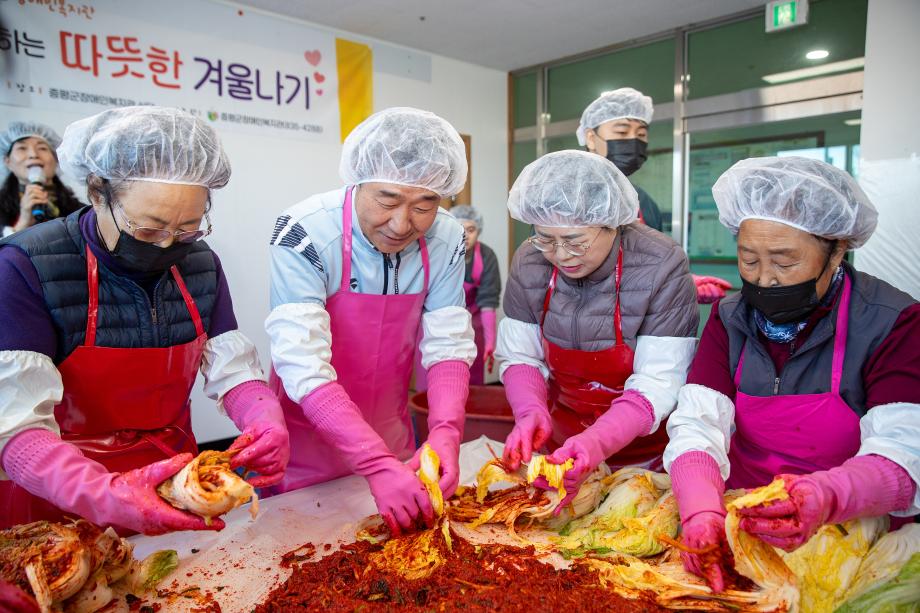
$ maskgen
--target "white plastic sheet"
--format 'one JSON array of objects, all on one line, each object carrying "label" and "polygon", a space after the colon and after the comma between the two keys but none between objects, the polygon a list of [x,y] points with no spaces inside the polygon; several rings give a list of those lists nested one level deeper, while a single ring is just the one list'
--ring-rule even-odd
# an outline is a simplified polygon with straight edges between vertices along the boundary
[{"label": "white plastic sheet", "polygon": [[920,241],[917,237],[917,230],[920,225],[920,156],[914,154],[910,158],[874,161],[861,160],[859,170],[859,183],[878,210],[878,226],[872,238],[860,249],[855,252],[855,264],[858,269],[877,277],[920,300]]},{"label": "white plastic sheet", "polygon": [[[365,479],[357,475],[336,480],[262,500],[257,518],[251,519],[248,505],[241,506],[225,516],[226,528],[220,532],[180,532],[155,537],[137,536],[130,539],[135,545],[135,556],[141,558],[160,549],[176,549],[180,558],[180,567],[159,586],[178,593],[191,586],[198,586],[202,592],[210,592],[224,613],[251,611],[274,588],[290,576],[290,571],[281,568],[279,562],[282,555],[306,543],[314,544],[318,556],[332,552],[341,544],[353,542],[355,532],[365,518],[377,512]],[[461,484],[472,484],[480,467],[492,457],[489,446],[500,456],[504,444],[483,437],[460,446]],[[202,605],[191,599],[178,598],[168,606],[168,611],[185,612]]]}]

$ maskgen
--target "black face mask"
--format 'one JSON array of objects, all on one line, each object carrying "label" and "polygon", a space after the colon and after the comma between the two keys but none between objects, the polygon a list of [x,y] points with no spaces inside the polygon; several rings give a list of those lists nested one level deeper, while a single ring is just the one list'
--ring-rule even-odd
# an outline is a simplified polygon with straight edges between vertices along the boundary
[{"label": "black face mask", "polygon": [[167,270],[184,259],[194,246],[194,242],[188,243],[174,242],[168,247],[162,248],[150,243],[136,239],[123,230],[121,230],[115,246],[111,253],[118,262],[127,269],[140,273],[159,273]]},{"label": "black face mask", "polygon": [[834,251],[830,251],[824,265],[816,278],[798,284],[781,286],[765,287],[750,283],[742,278],[742,295],[748,304],[760,311],[769,321],[778,325],[805,320],[819,305],[819,300],[817,294],[817,283],[829,264]]},{"label": "black face mask", "polygon": [[606,158],[615,164],[619,170],[628,176],[639,170],[643,164],[647,159],[647,143],[637,138],[631,139],[607,140],[607,153]]},{"label": "black face mask", "polygon": [[742,278],[742,295],[749,305],[758,310],[770,321],[775,324],[783,324],[793,322],[802,321],[817,308],[819,302],[816,289],[817,279],[812,279],[799,284],[773,287],[764,287],[748,282]]},{"label": "black face mask", "polygon": [[[121,266],[130,271],[145,274],[160,273],[167,270],[185,258],[194,246],[194,242],[185,243],[179,242],[174,242],[168,247],[163,248],[151,243],[138,240],[119,228],[119,236],[111,253]],[[114,222],[115,219],[111,204],[108,205]]]}]

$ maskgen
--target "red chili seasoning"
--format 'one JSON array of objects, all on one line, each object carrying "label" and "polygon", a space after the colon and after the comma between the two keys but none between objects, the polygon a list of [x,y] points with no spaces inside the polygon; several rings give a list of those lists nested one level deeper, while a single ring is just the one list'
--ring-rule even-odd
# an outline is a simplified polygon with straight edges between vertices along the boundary
[{"label": "red chili seasoning", "polygon": [[749,592],[756,591],[757,587],[754,582],[738,573],[735,569],[734,556],[726,543],[713,544],[701,549],[696,549],[687,545],[682,541],[662,535],[658,537],[660,541],[678,550],[695,554],[699,557],[703,568],[717,567],[723,570],[725,589]]},{"label": "red chili seasoning", "polygon": [[653,603],[627,599],[599,586],[597,574],[588,568],[576,565],[571,570],[559,570],[538,560],[533,547],[520,548],[501,545],[473,545],[455,535],[452,552],[444,554],[446,561],[426,579],[408,580],[389,569],[380,569],[373,563],[371,555],[382,550],[382,545],[363,541],[343,546],[340,550],[315,562],[296,563],[292,556],[284,556],[294,569],[291,577],[277,588],[255,609],[254,613],[274,613],[324,610],[330,612],[373,611],[432,611],[445,610],[484,611],[507,610],[538,612],[580,611],[633,612],[663,612],[667,610]]},{"label": "red chili seasoning", "polygon": [[282,568],[288,568],[293,566],[297,563],[312,558],[315,553],[315,545],[308,542],[295,549],[288,552],[283,555],[281,561]]}]

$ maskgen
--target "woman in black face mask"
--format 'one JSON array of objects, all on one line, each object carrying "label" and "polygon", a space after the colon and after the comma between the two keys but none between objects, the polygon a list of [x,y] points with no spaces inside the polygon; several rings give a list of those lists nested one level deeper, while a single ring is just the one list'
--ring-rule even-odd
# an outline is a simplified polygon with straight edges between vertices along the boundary
[{"label": "woman in black face mask", "polygon": [[[586,147],[588,151],[602,156],[614,163],[623,174],[629,176],[638,171],[647,159],[648,127],[653,115],[653,102],[651,98],[632,88],[627,87],[604,93],[587,107],[583,113],[576,134],[579,144]],[[697,299],[700,304],[709,304],[725,296],[725,291],[731,287],[727,281],[716,277],[692,275],[697,289]],[[658,205],[645,190],[633,183],[639,198],[641,221],[655,230],[662,231],[662,217]]]},{"label": "woman in black face mask", "polygon": [[98,236],[115,263],[129,275],[141,280],[161,277],[165,271],[182,261],[196,247],[195,242],[211,233],[211,224],[208,212],[210,201],[207,189],[199,186],[133,181],[115,183],[92,175],[88,180],[88,192],[96,210],[96,224]]},{"label": "woman in black face mask", "polygon": [[[859,518],[891,514],[894,528],[920,511],[920,350],[920,306],[909,295],[843,262],[846,250],[864,245],[876,227],[877,211],[850,175],[824,162],[797,157],[746,159],[729,168],[712,187],[721,220],[737,237],[742,291],[721,301],[712,310],[684,388],[668,424],[669,443],[664,456],[682,518],[683,538],[691,551],[725,546],[723,490],[764,486],[780,477],[789,499],[744,510],[740,528],[788,552],[805,543],[823,525]],[[723,589],[726,569],[695,554],[684,553],[686,569],[706,577],[716,591]]]},{"label": "woman in black face mask", "polygon": [[156,494],[155,487],[185,466],[197,451],[190,420],[189,394],[199,372],[204,376],[206,394],[219,403],[243,433],[230,448],[238,450],[231,464],[259,474],[249,480],[257,487],[280,482],[289,456],[288,436],[279,401],[266,385],[255,347],[237,328],[227,282],[217,256],[201,238],[210,233],[210,190],[225,186],[231,170],[214,128],[179,110],[154,107],[129,107],[110,110],[69,125],[57,155],[69,176],[85,181],[92,206],[14,234],[0,244],[0,321],[16,323],[0,327],[0,388],[9,392],[0,429],[0,461],[9,480],[0,481],[0,527],[76,514],[94,522],[152,534],[176,530],[222,528],[220,519],[208,526],[198,517],[172,507]]}]

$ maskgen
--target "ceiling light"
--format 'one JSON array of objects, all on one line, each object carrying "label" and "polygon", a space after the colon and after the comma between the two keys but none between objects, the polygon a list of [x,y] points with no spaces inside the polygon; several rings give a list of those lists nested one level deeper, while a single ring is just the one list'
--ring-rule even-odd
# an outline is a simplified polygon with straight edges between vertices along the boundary
[{"label": "ceiling light", "polygon": [[861,125],[861,118],[852,118],[854,119],[850,119],[844,120],[845,125],[852,126],[857,126]]},{"label": "ceiling light", "polygon": [[806,53],[806,58],[810,60],[818,60],[827,58],[829,55],[829,51],[822,49],[816,49]]},{"label": "ceiling light", "polygon": [[865,63],[864,57],[861,57],[848,60],[828,63],[816,66],[762,76],[763,80],[771,84],[777,84],[834,73],[845,72],[863,68]]}]

